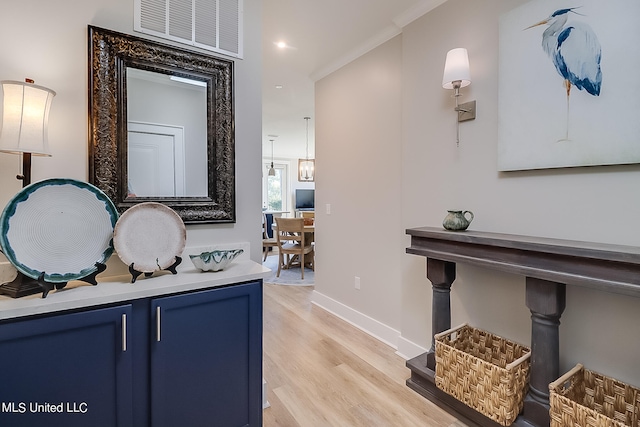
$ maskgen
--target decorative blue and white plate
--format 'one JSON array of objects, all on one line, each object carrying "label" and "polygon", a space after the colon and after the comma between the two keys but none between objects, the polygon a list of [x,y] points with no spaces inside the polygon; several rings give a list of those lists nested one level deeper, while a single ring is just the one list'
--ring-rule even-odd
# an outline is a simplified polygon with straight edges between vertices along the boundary
[{"label": "decorative blue and white plate", "polygon": [[24,188],[10,200],[0,217],[0,247],[7,258],[21,273],[36,280],[43,272],[45,281],[52,283],[63,283],[68,281],[81,279],[97,271],[96,263],[105,263],[113,252],[113,230],[119,216],[112,201],[98,188],[88,183],[71,179],[53,178],[34,183]]}]

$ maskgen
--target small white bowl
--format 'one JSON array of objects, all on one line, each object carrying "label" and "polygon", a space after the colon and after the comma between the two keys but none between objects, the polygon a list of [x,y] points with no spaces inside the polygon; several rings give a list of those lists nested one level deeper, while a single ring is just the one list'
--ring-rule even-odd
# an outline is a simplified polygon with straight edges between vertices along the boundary
[{"label": "small white bowl", "polygon": [[215,250],[208,252],[203,252],[197,255],[189,255],[190,258],[195,267],[196,267],[203,271],[220,271],[229,265],[236,257],[245,251],[242,249],[233,249],[231,250]]}]

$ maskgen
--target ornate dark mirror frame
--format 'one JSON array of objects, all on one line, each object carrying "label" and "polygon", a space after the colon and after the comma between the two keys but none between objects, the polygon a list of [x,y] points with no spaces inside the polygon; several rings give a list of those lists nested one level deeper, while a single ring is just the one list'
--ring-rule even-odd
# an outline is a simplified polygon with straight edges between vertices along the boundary
[{"label": "ornate dark mirror frame", "polygon": [[[153,201],[163,203],[174,209],[186,223],[235,223],[235,140],[233,86],[233,62],[215,57],[96,27],[89,25],[89,181],[103,191],[114,203],[120,213],[140,202]],[[127,197],[127,102],[126,73],[127,67],[136,68],[200,80],[207,82],[207,143],[208,193],[206,197]]]}]

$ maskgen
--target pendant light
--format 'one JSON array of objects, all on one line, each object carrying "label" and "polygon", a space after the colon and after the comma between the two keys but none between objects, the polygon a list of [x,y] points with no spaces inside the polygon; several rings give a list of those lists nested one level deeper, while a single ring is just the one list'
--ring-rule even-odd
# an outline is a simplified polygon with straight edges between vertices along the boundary
[{"label": "pendant light", "polygon": [[309,152],[308,148],[309,142],[309,123],[310,117],[303,117],[306,122],[306,155],[305,159],[298,159],[299,166],[298,181],[303,182],[314,182],[315,163],[315,159],[309,159]]},{"label": "pendant light", "polygon": [[271,162],[270,167],[268,171],[268,176],[274,176],[276,175],[274,167],[273,158],[273,144],[274,140],[272,139],[270,140],[271,144],[272,151],[271,156]]}]

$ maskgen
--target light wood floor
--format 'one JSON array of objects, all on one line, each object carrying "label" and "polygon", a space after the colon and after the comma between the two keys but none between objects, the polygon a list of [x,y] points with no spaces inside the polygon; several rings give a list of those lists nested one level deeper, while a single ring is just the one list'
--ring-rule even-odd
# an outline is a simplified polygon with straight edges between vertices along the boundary
[{"label": "light wood floor", "polygon": [[404,427],[427,426],[432,427],[465,426],[454,418],[406,386],[405,381],[410,374],[404,360],[391,348],[342,320],[311,304],[310,298],[313,287],[264,285],[264,375],[268,389],[267,398],[271,406],[264,411],[264,426],[309,427],[337,426],[342,427]]}]

